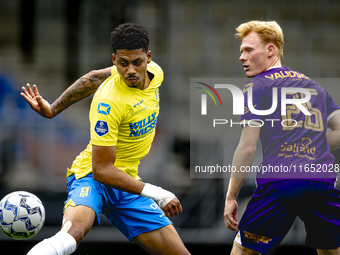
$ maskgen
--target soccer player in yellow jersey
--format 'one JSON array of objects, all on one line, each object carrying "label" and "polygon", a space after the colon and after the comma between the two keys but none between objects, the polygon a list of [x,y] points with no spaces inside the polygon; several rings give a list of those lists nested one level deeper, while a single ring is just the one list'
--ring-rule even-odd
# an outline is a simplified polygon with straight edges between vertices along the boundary
[{"label": "soccer player in yellow jersey", "polygon": [[[154,136],[159,110],[159,96],[158,89],[163,80],[163,72],[157,64],[151,61],[151,53],[148,49],[149,40],[147,31],[141,26],[130,23],[119,25],[111,34],[111,45],[113,49],[111,74],[99,87],[92,101],[90,112],[91,140],[89,145],[75,160],[67,173],[68,181],[68,198],[65,204],[63,222],[61,231],[51,238],[46,239],[34,246],[28,254],[64,255],[73,253],[80,242],[90,230],[92,226],[100,223],[100,213],[104,214],[130,241],[134,241],[151,254],[189,254],[183,243],[169,220],[166,216],[178,215],[182,210],[180,203],[174,194],[154,185],[142,182],[138,176],[138,167],[140,160],[149,152]],[[27,100],[34,110],[47,117],[54,117],[59,111],[53,111],[51,106],[41,98],[35,86],[34,93],[28,85],[28,90],[24,89],[23,96]],[[108,69],[102,69],[102,77],[106,77]],[[83,97],[91,93],[87,92]]]}]

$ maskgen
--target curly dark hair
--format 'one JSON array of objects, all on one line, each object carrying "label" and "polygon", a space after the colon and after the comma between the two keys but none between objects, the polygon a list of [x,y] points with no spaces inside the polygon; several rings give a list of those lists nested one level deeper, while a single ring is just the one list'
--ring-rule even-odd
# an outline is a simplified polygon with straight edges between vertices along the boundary
[{"label": "curly dark hair", "polygon": [[117,50],[124,49],[126,50],[143,49],[143,51],[148,52],[149,40],[149,35],[145,28],[139,25],[132,23],[125,23],[120,25],[111,32],[110,41],[111,46],[113,50],[114,54],[116,54]]}]

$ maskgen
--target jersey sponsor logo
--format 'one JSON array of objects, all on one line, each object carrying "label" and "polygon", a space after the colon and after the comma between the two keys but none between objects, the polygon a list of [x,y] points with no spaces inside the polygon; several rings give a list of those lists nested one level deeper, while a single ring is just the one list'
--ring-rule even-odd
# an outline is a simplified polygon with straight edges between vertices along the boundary
[{"label": "jersey sponsor logo", "polygon": [[157,112],[155,112],[151,114],[151,115],[144,119],[140,121],[132,123],[129,123],[130,131],[130,137],[136,137],[145,135],[153,131],[157,123],[157,117],[158,119]]},{"label": "jersey sponsor logo", "polygon": [[[278,154],[278,157],[283,157],[287,158],[295,156],[298,157],[302,157],[306,158],[310,160],[315,160],[316,158],[314,157],[316,152],[316,148],[315,146],[311,147],[312,142],[313,142],[311,138],[307,137],[303,137],[301,141],[300,142],[290,143],[285,142],[284,144],[281,144],[280,151],[281,153]],[[291,153],[295,153],[292,156]]]},{"label": "jersey sponsor logo", "polygon": [[99,103],[98,105],[97,112],[101,114],[108,115],[109,115],[111,108],[112,107],[108,104],[103,103]]},{"label": "jersey sponsor logo", "polygon": [[109,128],[107,122],[105,121],[98,120],[95,126],[95,128],[94,128],[97,135],[102,136],[108,133],[109,132]]},{"label": "jersey sponsor logo", "polygon": [[149,107],[147,106],[143,107],[143,108],[138,110],[138,111],[130,113],[131,116],[141,112],[147,109]]},{"label": "jersey sponsor logo", "polygon": [[143,99],[132,107],[134,107],[134,108],[143,103],[144,101],[144,99]]},{"label": "jersey sponsor logo", "polygon": [[79,193],[79,197],[83,198],[89,196],[91,191],[91,187],[85,187],[81,188],[81,189]]}]

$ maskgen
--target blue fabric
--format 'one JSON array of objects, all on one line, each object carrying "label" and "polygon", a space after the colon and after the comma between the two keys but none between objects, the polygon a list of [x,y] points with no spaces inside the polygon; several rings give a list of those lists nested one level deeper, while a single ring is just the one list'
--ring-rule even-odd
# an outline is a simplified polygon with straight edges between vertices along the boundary
[{"label": "blue fabric", "polygon": [[142,233],[149,232],[163,227],[173,223],[166,217],[164,213],[152,199],[129,193],[108,187],[96,181],[92,178],[92,174],[90,174],[85,177],[78,180],[72,174],[68,179],[67,185],[68,191],[68,198],[65,205],[69,202],[70,198],[76,205],[84,205],[93,209],[96,214],[96,218],[94,225],[100,224],[100,212],[127,237],[130,242],[134,236],[135,237]]}]

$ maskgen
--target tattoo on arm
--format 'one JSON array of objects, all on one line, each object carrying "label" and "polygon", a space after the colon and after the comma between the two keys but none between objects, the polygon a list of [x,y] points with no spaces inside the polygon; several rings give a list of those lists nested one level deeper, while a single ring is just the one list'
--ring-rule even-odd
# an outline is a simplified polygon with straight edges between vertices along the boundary
[{"label": "tattoo on arm", "polygon": [[55,116],[67,108],[71,105],[91,95],[98,89],[99,85],[103,83],[111,74],[111,68],[108,68],[97,71],[93,71],[85,75],[80,78],[75,82],[67,89],[63,92],[61,96],[53,103],[51,107],[53,116]]}]

